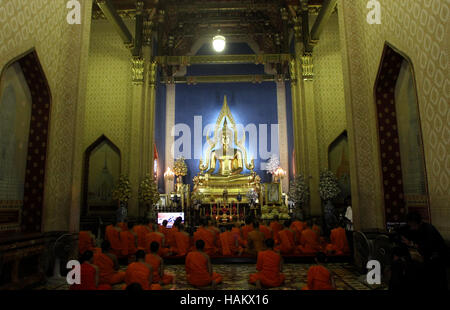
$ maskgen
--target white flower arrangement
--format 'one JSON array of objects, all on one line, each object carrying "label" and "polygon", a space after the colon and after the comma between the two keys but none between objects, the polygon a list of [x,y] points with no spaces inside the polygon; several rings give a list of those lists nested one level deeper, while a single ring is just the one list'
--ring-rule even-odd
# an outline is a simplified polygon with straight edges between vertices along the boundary
[{"label": "white flower arrangement", "polygon": [[338,181],[334,173],[328,170],[323,170],[320,174],[319,188],[319,192],[320,196],[323,201],[328,201],[333,199],[337,197],[341,191],[338,184]]},{"label": "white flower arrangement", "polygon": [[128,202],[131,197],[131,189],[130,182],[127,176],[123,175],[119,176],[119,181],[115,189],[113,190],[112,195],[113,199],[124,203]]},{"label": "white flower arrangement", "polygon": [[249,201],[253,201],[254,202],[258,199],[258,195],[256,191],[253,188],[251,189],[247,192],[246,197],[247,197]]},{"label": "white flower arrangement", "polygon": [[268,173],[273,174],[274,174],[276,170],[280,167],[280,161],[277,155],[276,154],[272,154],[272,155],[269,159],[266,165],[266,169]]},{"label": "white flower arrangement", "polygon": [[289,196],[289,200],[293,202],[294,203],[296,207],[300,208],[306,204],[308,202],[310,194],[308,185],[306,183],[305,179],[303,175],[299,175],[294,178],[295,179],[291,182],[288,195]]}]

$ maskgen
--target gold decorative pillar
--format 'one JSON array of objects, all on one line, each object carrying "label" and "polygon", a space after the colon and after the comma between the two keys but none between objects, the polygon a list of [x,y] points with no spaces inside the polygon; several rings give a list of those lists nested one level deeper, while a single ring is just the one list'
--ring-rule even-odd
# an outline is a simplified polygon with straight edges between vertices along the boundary
[{"label": "gold decorative pillar", "polygon": [[308,166],[308,172],[310,192],[310,209],[311,215],[321,215],[322,211],[318,187],[319,183],[319,151],[317,135],[316,113],[315,108],[314,87],[313,58],[311,53],[306,53],[301,56],[302,88],[302,101],[304,108],[304,116],[305,134],[306,154]]},{"label": "gold decorative pillar", "polygon": [[138,194],[138,190],[141,179],[142,163],[141,149],[142,145],[142,132],[141,128],[142,124],[142,104],[144,97],[143,87],[144,81],[144,59],[139,56],[131,57],[132,85],[133,83],[132,89],[131,112],[129,144],[129,177],[131,185],[132,195],[128,205],[128,212],[129,216],[140,216],[139,211]]}]

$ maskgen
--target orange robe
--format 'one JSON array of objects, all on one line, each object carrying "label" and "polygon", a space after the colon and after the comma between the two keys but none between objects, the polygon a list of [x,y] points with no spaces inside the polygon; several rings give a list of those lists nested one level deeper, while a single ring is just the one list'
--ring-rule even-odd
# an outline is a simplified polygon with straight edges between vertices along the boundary
[{"label": "orange robe", "polygon": [[168,248],[163,248],[163,240],[164,236],[162,233],[156,232],[150,232],[145,235],[145,245],[146,243],[145,251],[146,253],[150,253],[150,244],[153,242],[157,242],[159,245],[158,255],[165,256],[169,255],[168,254],[169,250]]},{"label": "orange robe", "polygon": [[221,245],[221,249],[222,255],[226,256],[230,256],[238,253],[241,249],[241,248],[236,245],[237,237],[233,232],[229,231],[224,231],[226,232],[221,233],[219,237]]},{"label": "orange robe", "polygon": [[147,243],[146,245],[145,238],[146,234],[150,232],[150,229],[146,228],[148,227],[143,225],[138,225],[133,227],[133,231],[136,233],[137,237],[137,241],[138,249],[145,250],[148,245]]},{"label": "orange robe", "polygon": [[296,236],[296,243],[299,244],[300,242],[301,236],[301,232],[305,229],[305,225],[304,222],[299,221],[295,221],[291,223],[290,229],[294,231]]},{"label": "orange robe", "polygon": [[338,255],[349,254],[350,252],[345,229],[341,227],[339,227],[331,230],[330,239],[331,243],[326,246],[326,250],[329,252],[337,252],[334,254]]},{"label": "orange robe", "polygon": [[270,224],[270,228],[272,229],[273,233],[273,237],[275,241],[276,245],[277,244],[280,242],[278,232],[279,234],[279,231],[283,230],[284,227],[277,221],[272,221]]},{"label": "orange robe", "polygon": [[122,257],[122,242],[120,238],[120,233],[118,229],[111,225],[110,225],[106,227],[105,234],[105,239],[109,241],[111,245],[111,249],[114,254],[118,257]]},{"label": "orange robe", "polygon": [[264,225],[260,225],[259,230],[264,233],[265,237],[265,239],[273,238],[272,237],[272,232],[270,228]]},{"label": "orange robe", "polygon": [[162,288],[158,285],[154,286],[150,284],[149,279],[151,270],[147,264],[140,262],[132,262],[127,268],[125,275],[125,281],[127,285],[134,283],[140,284],[143,290],[159,290]]},{"label": "orange robe", "polygon": [[307,276],[307,286],[301,289],[304,290],[335,290],[332,285],[331,280],[331,274],[325,267],[318,265],[314,266],[311,266],[308,271]]},{"label": "orange robe", "polygon": [[238,239],[239,245],[241,246],[245,246],[245,239],[244,241],[241,234],[241,230],[239,228],[235,227],[232,228],[232,232]]},{"label": "orange robe", "polygon": [[298,248],[302,253],[307,254],[312,254],[317,253],[317,252],[322,250],[322,248],[319,242],[319,238],[315,231],[309,228],[305,228],[302,232],[300,240],[300,245]]},{"label": "orange robe", "polygon": [[160,270],[162,259],[161,257],[150,253],[151,254],[147,254],[145,258],[145,262],[151,266],[152,266],[153,270],[153,283],[157,283],[161,282],[166,285],[172,283],[174,278],[172,275],[166,273],[165,272],[161,278],[161,272]]},{"label": "orange robe", "polygon": [[215,242],[214,237],[215,239],[215,234],[209,230],[203,227],[199,227],[195,233],[194,234],[194,245],[197,240],[203,240],[205,243],[204,252],[209,255],[214,255],[217,253],[217,249],[215,246]]},{"label": "orange robe", "polygon": [[178,231],[178,228],[173,226],[172,228],[168,229],[166,234],[164,234],[166,239],[166,245],[168,245],[170,247],[176,247],[175,235]]},{"label": "orange robe", "polygon": [[253,284],[259,280],[263,286],[268,287],[277,287],[281,285],[285,280],[285,275],[280,272],[281,256],[277,253],[272,250],[266,250],[258,253],[257,265],[256,267],[258,272],[250,275],[250,279],[249,282]]},{"label": "orange robe", "polygon": [[122,231],[121,233],[120,231],[120,236],[122,244],[122,255],[125,256],[130,256],[134,255],[137,251],[136,242],[136,236],[130,231]]},{"label": "orange robe", "polygon": [[123,222],[119,222],[121,223],[117,223],[117,226],[123,231],[127,231],[128,229],[128,224]]},{"label": "orange robe", "polygon": [[185,264],[186,274],[186,278],[189,284],[198,287],[202,287],[210,285],[213,280],[217,283],[222,283],[222,277],[220,274],[213,272],[211,276],[208,270],[208,256],[204,253],[198,251],[194,251],[187,254]]},{"label": "orange robe", "polygon": [[74,284],[69,287],[70,290],[111,290],[112,288],[110,285],[106,284],[100,285],[97,287],[95,282],[96,274],[96,270],[93,266],[86,262],[80,265],[80,284]]},{"label": "orange robe", "polygon": [[178,232],[175,234],[175,238],[176,248],[173,250],[178,254],[176,255],[184,256],[189,252],[191,245],[191,240],[190,236],[186,233],[182,232]]},{"label": "orange robe", "polygon": [[286,255],[293,254],[295,250],[295,248],[294,233],[288,229],[284,229],[277,234],[279,234],[280,244],[279,249],[282,255]]},{"label": "orange robe", "polygon": [[257,255],[258,252],[263,250],[265,248],[264,241],[265,237],[263,233],[261,231],[253,230],[248,235],[248,239],[247,243],[248,247],[246,251],[248,254],[253,255]]},{"label": "orange robe", "polygon": [[312,226],[312,230],[315,231],[318,236],[322,235],[321,234],[321,230],[319,226],[315,224]]},{"label": "orange robe", "polygon": [[94,241],[89,231],[80,231],[79,234],[79,244],[78,242],[79,253],[80,255],[84,253],[86,250],[95,251],[95,248]]},{"label": "orange robe", "polygon": [[111,257],[103,253],[98,253],[94,255],[94,264],[99,267],[99,284],[116,284],[124,281],[125,276],[125,272],[118,271],[114,270],[114,262]]},{"label": "orange robe", "polygon": [[248,238],[248,234],[254,229],[252,224],[248,225],[246,225],[242,227],[242,234],[243,240],[247,241]]}]

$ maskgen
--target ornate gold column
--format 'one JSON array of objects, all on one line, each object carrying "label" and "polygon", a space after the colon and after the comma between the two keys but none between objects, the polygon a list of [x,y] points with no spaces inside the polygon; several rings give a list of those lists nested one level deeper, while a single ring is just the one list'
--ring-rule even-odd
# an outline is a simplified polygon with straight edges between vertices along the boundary
[{"label": "ornate gold column", "polygon": [[144,99],[144,68],[145,66],[143,57],[138,56],[131,57],[132,85],[131,116],[130,122],[129,149],[129,177],[131,185],[132,194],[128,206],[128,212],[129,216],[140,216],[139,211],[138,190],[141,179],[142,163],[142,127],[143,123],[142,118],[142,103]]}]

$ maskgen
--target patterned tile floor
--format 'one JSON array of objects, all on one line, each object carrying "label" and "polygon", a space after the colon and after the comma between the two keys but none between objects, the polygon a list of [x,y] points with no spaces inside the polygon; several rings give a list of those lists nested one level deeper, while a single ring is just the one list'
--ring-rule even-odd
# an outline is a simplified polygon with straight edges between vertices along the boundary
[{"label": "patterned tile floor", "polygon": [[[217,290],[252,290],[256,287],[248,283],[249,274],[256,272],[255,265],[249,264],[222,264],[213,266],[214,271],[223,275],[223,283],[217,286]],[[335,274],[336,284],[338,290],[359,290],[386,289],[382,286],[374,287],[363,282],[364,276],[360,275],[352,265],[345,263],[330,263],[326,267]],[[276,289],[298,290],[306,285],[307,271],[310,265],[308,264],[285,264],[283,272],[286,276],[286,280],[284,286]],[[171,285],[164,286],[163,289],[192,290],[196,289],[187,283],[184,269],[184,265],[166,265],[166,272],[176,275],[176,281],[175,286]],[[64,279],[52,279],[46,284],[35,289],[54,290],[67,290],[68,287]],[[120,289],[120,286],[115,286],[114,289]]]}]

